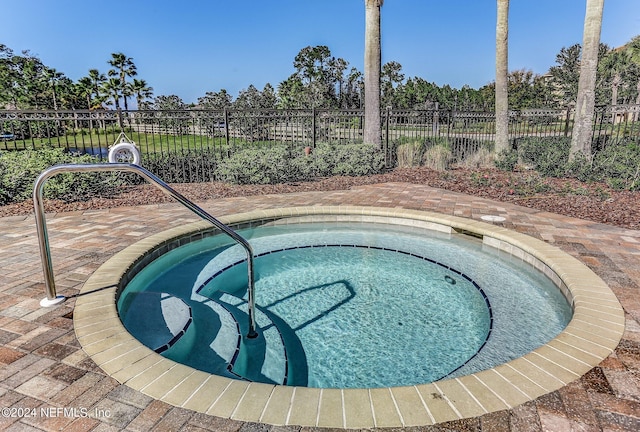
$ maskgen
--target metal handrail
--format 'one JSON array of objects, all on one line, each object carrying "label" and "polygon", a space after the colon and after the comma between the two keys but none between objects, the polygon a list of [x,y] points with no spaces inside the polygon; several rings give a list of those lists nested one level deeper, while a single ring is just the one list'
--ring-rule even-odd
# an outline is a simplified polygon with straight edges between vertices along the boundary
[{"label": "metal handrail", "polygon": [[90,172],[123,171],[136,173],[168,194],[201,218],[207,220],[243,247],[247,253],[248,273],[248,301],[249,329],[247,337],[252,338],[257,337],[255,315],[255,298],[254,267],[253,262],[254,258],[253,249],[246,239],[196,205],[146,169],[134,164],[118,163],[108,164],[64,164],[52,166],[41,173],[35,182],[33,192],[34,210],[41,257],[44,273],[46,298],[40,302],[41,306],[50,306],[60,303],[65,300],[65,296],[57,296],[54,277],[43,202],[43,191],[46,181],[51,177],[57,174],[67,172]]}]

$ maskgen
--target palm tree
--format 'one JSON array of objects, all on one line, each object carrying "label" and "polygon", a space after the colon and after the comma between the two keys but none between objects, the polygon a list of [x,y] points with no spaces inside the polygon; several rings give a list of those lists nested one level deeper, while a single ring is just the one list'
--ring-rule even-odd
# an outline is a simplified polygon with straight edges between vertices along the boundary
[{"label": "palm tree", "polygon": [[[87,109],[90,110],[93,108],[92,101],[91,97],[93,92],[93,83],[91,78],[87,76],[79,79],[75,86],[76,87],[76,91],[79,97],[85,98]],[[93,128],[93,121],[89,115],[89,130],[91,131]]]},{"label": "palm tree", "polygon": [[90,77],[82,77],[77,81],[76,85],[77,93],[86,100],[86,105],[88,110],[92,109],[91,98],[93,90],[93,85]]},{"label": "palm tree", "polygon": [[365,96],[365,119],[364,142],[367,144],[373,144],[376,149],[381,149],[382,145],[382,134],[381,129],[380,106],[381,48],[380,15],[380,9],[384,0],[365,0],[365,43],[364,74]]},{"label": "palm tree", "polygon": [[122,84],[119,78],[111,78],[103,83],[102,87],[103,91],[107,94],[108,98],[113,99],[115,106],[116,110],[120,109],[120,102],[119,104],[120,97],[120,93],[122,88]]},{"label": "palm tree", "polygon": [[133,79],[132,89],[134,94],[136,98],[137,108],[140,110],[145,100],[146,99],[150,99],[153,95],[153,88],[148,86],[147,82],[144,80]]},{"label": "palm tree", "polygon": [[95,101],[90,108],[91,109],[97,108],[96,103],[97,102],[101,102],[102,87],[107,80],[106,76],[98,71],[97,69],[90,69],[89,74],[87,78],[90,80],[93,93]]},{"label": "palm tree", "polygon": [[50,84],[52,93],[52,99],[54,110],[57,111],[58,109],[58,104],[56,86],[57,83],[64,75],[56,70],[57,69],[45,67],[43,70],[43,78]]},{"label": "palm tree", "polygon": [[495,92],[495,120],[496,124],[495,153],[498,154],[509,150],[509,142],[508,129],[509,117],[508,94],[508,20],[509,0],[497,0],[496,50],[496,69]]},{"label": "palm tree", "polygon": [[126,77],[132,77],[137,75],[137,69],[131,58],[122,53],[112,53],[112,59],[107,62],[116,69],[112,70],[108,70],[108,75],[112,77],[118,77],[121,84],[120,92],[123,97],[125,110],[128,110],[127,96],[131,95],[126,88]]},{"label": "palm tree", "polygon": [[604,0],[587,0],[583,34],[582,55],[580,66],[580,76],[578,86],[575,120],[572,135],[570,154],[570,160],[574,160],[579,153],[588,159],[591,160],[591,148],[593,117],[595,109],[595,91],[602,20],[604,4]]}]

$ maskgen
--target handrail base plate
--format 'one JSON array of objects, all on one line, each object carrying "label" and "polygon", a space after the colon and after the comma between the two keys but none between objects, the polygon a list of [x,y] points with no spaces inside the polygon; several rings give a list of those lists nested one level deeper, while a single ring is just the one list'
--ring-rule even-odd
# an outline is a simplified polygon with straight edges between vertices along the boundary
[{"label": "handrail base plate", "polygon": [[40,306],[43,307],[51,307],[59,304],[65,301],[67,297],[63,296],[55,296],[57,297],[53,299],[45,298],[40,301]]}]

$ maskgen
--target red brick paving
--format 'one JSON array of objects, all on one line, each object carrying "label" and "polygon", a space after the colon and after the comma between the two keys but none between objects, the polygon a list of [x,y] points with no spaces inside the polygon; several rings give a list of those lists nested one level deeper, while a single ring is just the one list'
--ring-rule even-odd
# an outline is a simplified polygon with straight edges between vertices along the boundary
[{"label": "red brick paving", "polygon": [[[0,337],[0,407],[9,409],[0,420],[0,430],[56,430],[75,431],[128,430],[145,431],[149,430],[315,432],[323,429],[261,425],[216,418],[167,405],[121,385],[103,373],[81,350],[72,329],[73,296],[92,272],[117,251],[145,237],[177,225],[197,220],[177,203],[47,215],[58,292],[71,298],[60,306],[50,309],[40,309],[39,300],[45,296],[33,215],[0,218]],[[615,352],[583,377],[559,390],[512,409],[451,423],[405,430],[418,431],[632,431],[640,431],[640,231],[618,228],[414,184],[389,183],[358,187],[348,191],[315,192],[223,199],[198,204],[215,216],[262,208],[342,204],[419,209],[477,219],[486,214],[505,216],[503,226],[547,241],[579,259],[606,281],[618,297],[625,311],[627,320],[624,337]],[[54,417],[41,414],[55,412],[56,408],[86,408],[88,415]],[[35,409],[37,417],[17,416],[18,410]]]}]

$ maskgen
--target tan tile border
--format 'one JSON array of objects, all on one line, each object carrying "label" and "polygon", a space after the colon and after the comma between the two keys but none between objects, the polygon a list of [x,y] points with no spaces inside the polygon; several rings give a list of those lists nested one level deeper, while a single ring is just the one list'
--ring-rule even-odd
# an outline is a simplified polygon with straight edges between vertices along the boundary
[{"label": "tan tile border", "polygon": [[204,221],[164,231],[134,244],[112,257],[86,281],[76,301],[74,323],[76,335],[83,348],[105,372],[119,381],[145,394],[173,405],[224,418],[281,425],[320,426],[344,428],[397,427],[434,424],[510,408],[562,387],[597,365],[615,349],[624,331],[624,313],[616,297],[604,282],[580,261],[543,241],[494,225],[464,218],[414,210],[348,206],[309,206],[256,211],[219,218],[224,224],[235,225],[289,218],[316,220],[324,218],[369,221],[384,220],[419,225],[440,231],[464,231],[483,236],[484,243],[529,262],[549,276],[563,292],[574,308],[573,318],[563,332],[547,344],[522,357],[488,370],[458,378],[413,386],[376,389],[323,389],[279,386],[233,380],[199,371],[164,358],[143,345],[126,332],[117,315],[115,304],[118,287],[128,278],[124,276],[155,248],[169,245],[184,237],[197,238],[202,235],[194,233],[211,227]]}]

